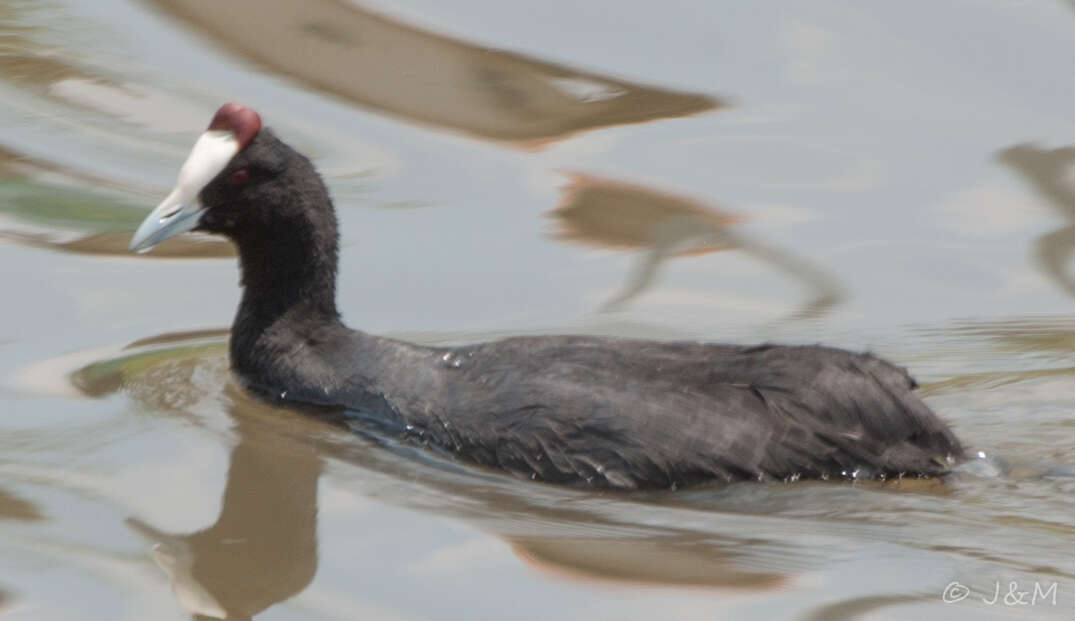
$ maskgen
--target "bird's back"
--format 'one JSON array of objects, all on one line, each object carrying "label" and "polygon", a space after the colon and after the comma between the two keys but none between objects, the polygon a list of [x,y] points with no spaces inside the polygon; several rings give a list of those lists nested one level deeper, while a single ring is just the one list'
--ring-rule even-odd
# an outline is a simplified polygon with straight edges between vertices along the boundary
[{"label": "bird's back", "polygon": [[915,384],[905,371],[873,356],[817,346],[738,346],[573,336],[521,337],[455,348],[424,348],[364,335],[363,371],[348,378],[340,405],[382,411],[416,440],[468,460],[537,480],[628,488],[683,486],[708,480],[772,479],[942,474],[963,451],[946,425],[912,392]]}]

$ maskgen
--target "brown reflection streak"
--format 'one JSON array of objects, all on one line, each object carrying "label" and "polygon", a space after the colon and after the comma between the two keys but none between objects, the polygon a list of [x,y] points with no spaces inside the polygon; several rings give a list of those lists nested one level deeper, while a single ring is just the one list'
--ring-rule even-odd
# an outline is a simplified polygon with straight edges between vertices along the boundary
[{"label": "brown reflection streak", "polygon": [[[560,205],[550,213],[561,225],[556,234],[560,239],[611,247],[633,249],[649,247],[654,243],[655,232],[672,219],[681,218],[696,222],[703,228],[723,228],[740,221],[740,217],[703,204],[699,201],[656,190],[640,185],[574,172],[565,172],[570,182],[563,187]],[[703,239],[688,239],[690,245],[671,249],[673,255],[698,254],[726,249],[728,246]]]},{"label": "brown reflection streak", "polygon": [[[80,76],[80,72],[72,66],[54,57],[15,52],[13,53],[0,54],[0,77],[5,81],[14,83],[23,88],[33,86],[42,89],[55,82],[75,76]],[[30,45],[29,41],[16,42],[16,47],[19,43]]]},{"label": "brown reflection streak", "polygon": [[799,257],[733,230],[741,218],[694,199],[656,190],[641,185],[574,172],[565,172],[569,181],[562,189],[562,201],[549,215],[557,221],[558,228],[553,234],[561,240],[617,249],[641,249],[646,251],[623,287],[602,305],[602,310],[619,310],[652,285],[656,278],[659,266],[670,257],[691,256],[730,249],[745,252],[789,274],[807,285],[815,294],[792,318],[817,317],[842,300],[843,294],[834,279]]},{"label": "brown reflection streak", "polygon": [[[0,520],[33,521],[43,520],[44,516],[37,507],[31,502],[16,496],[0,488]],[[4,589],[0,588],[0,612],[11,602],[11,597]]]},{"label": "brown reflection streak", "polygon": [[40,520],[44,517],[33,503],[18,497],[0,488],[0,520],[36,521]]},{"label": "brown reflection streak", "polygon": [[248,619],[274,604],[296,595],[308,586],[317,570],[317,483],[323,464],[312,446],[281,435],[257,419],[265,412],[260,407],[245,407],[238,402],[231,412],[239,442],[232,451],[220,516],[213,525],[196,533],[177,535],[165,533],[136,518],[129,518],[127,523],[153,546],[153,558],[171,579],[178,599],[194,613],[213,618]]},{"label": "brown reflection streak", "polygon": [[80,75],[80,70],[52,54],[48,48],[33,39],[34,28],[19,23],[19,18],[36,8],[34,3],[6,3],[0,7],[0,30],[5,34],[0,40],[0,79],[17,84],[21,89],[32,88],[43,90],[56,81]]},{"label": "brown reflection streak", "polygon": [[170,0],[156,0],[157,6],[208,35],[224,47],[306,85],[335,95],[353,103],[416,122],[453,129],[482,138],[511,142],[523,148],[540,148],[549,142],[582,130],[694,114],[726,105],[715,97],[641,85],[476,45],[423,30],[338,0]]},{"label": "brown reflection streak", "polygon": [[[786,582],[782,573],[741,568],[743,541],[668,527],[642,527],[581,505],[546,496],[547,487],[479,473],[477,478],[399,454],[364,436],[339,432],[338,426],[324,416],[281,409],[250,398],[226,378],[223,346],[196,341],[177,346],[174,334],[141,341],[168,344],[93,363],[73,373],[74,384],[83,392],[97,396],[121,390],[143,408],[198,421],[187,409],[213,392],[234,422],[238,443],[232,452],[220,517],[211,527],[188,535],[167,534],[134,517],[127,523],[154,546],[153,558],[170,577],[178,600],[195,614],[247,618],[305,589],[317,570],[317,484],[324,458],[344,461],[372,473],[386,474],[407,486],[421,480],[449,500],[434,510],[469,522],[506,539],[525,561],[561,576],[621,582],[702,587],[770,589]],[[550,536],[550,528],[571,532],[582,524],[591,533],[608,532],[583,538]],[[636,533],[630,538],[621,535],[625,528]]]},{"label": "brown reflection streak", "polygon": [[997,160],[1013,169],[1035,190],[1051,204],[1056,212],[1070,221],[1068,225],[1040,237],[1035,241],[1037,262],[1042,271],[1070,295],[1075,296],[1075,281],[1065,268],[1075,248],[1075,146],[1062,147],[1054,150],[1043,149],[1031,144],[1020,144],[1003,149],[996,154]]},{"label": "brown reflection streak", "polygon": [[209,329],[169,333],[159,335],[139,340],[129,344],[123,349],[132,349],[152,345],[162,345],[174,343],[181,343],[188,341],[206,339],[226,339],[230,333],[230,329],[224,328],[219,329]]},{"label": "brown reflection streak", "polygon": [[786,583],[786,578],[779,574],[749,571],[735,568],[736,554],[724,552],[717,546],[699,546],[697,541],[689,538],[668,537],[647,539],[643,538],[605,539],[570,537],[558,538],[522,538],[511,541],[513,548],[518,556],[534,567],[555,576],[575,580],[637,584],[657,584],[685,587],[713,587],[765,590],[777,588]]}]

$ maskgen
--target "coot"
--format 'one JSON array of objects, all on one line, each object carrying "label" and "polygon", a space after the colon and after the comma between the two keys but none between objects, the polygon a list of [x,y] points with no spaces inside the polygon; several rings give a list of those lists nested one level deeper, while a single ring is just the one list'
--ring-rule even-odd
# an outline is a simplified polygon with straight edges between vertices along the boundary
[{"label": "coot", "polygon": [[229,342],[232,368],[244,387],[269,399],[343,409],[384,432],[393,430],[442,453],[539,481],[626,489],[679,487],[708,481],[769,480],[840,477],[930,476],[944,474],[964,453],[947,425],[912,392],[916,384],[906,371],[873,356],[818,346],[746,346],[574,336],[533,336],[455,347],[426,347],[352,330],[342,323],[335,304],[338,245],[337,223],[329,193],[310,161],[263,128],[257,112],[235,103],[222,106],[182,167],[174,190],[148,217],[132,238],[131,249],[144,251],[166,238],[191,229],[226,235],[238,246],[244,290]]}]

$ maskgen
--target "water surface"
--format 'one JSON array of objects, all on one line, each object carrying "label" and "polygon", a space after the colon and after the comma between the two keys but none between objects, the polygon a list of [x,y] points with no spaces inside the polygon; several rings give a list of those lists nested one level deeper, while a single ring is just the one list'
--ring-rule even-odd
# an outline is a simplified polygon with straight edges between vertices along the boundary
[{"label": "water surface", "polygon": [[[1071,216],[1075,200],[1075,97],[1066,80],[1075,51],[1075,8],[1068,2],[942,1],[922,5],[754,2],[543,2],[539,8],[492,2],[235,0],[224,7],[207,0],[11,0],[0,11],[0,473],[0,611],[12,619],[120,618],[535,619],[893,619],[1070,618],[1075,606],[1075,493]],[[342,231],[340,308],[355,327],[427,343],[457,343],[515,334],[570,332],[700,340],[818,342],[877,352],[913,370],[927,399],[979,458],[948,480],[744,485],[628,496],[538,485],[441,461],[417,449],[251,400],[227,375],[226,332],[239,297],[234,252],[222,241],[193,235],[139,256],[125,251],[131,230],[169,189],[187,150],[221,101],[254,106],[277,134],[315,160],[336,200]]]}]

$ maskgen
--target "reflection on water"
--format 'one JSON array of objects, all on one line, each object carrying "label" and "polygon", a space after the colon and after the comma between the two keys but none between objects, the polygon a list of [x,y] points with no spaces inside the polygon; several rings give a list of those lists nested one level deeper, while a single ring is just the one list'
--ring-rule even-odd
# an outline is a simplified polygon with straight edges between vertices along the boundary
[{"label": "reflection on water", "polygon": [[[983,476],[1001,476],[1010,482],[1031,486],[1044,479],[1055,478],[1066,481],[1060,486],[1066,488],[1074,481],[1071,459],[1071,409],[1075,394],[1072,388],[1075,370],[1072,364],[1075,342],[1072,338],[1075,322],[1069,317],[1041,316],[992,320],[961,320],[939,328],[925,328],[918,331],[934,345],[927,351],[934,364],[956,364],[960,370],[943,373],[940,379],[923,382],[920,391],[940,412],[956,403],[974,413],[973,423],[958,430],[967,445],[985,452],[988,459],[969,464],[968,472]],[[1045,512],[1036,512],[1036,518],[1046,519]]]},{"label": "reflection on water", "polygon": [[[45,518],[37,507],[31,502],[0,488],[0,521],[6,520],[21,521],[38,521]],[[0,584],[0,613],[10,604],[11,597]]]},{"label": "reflection on water", "polygon": [[[145,207],[120,196],[129,195],[131,188],[119,188],[96,177],[22,155],[0,148],[0,238],[31,246],[82,254],[134,257],[181,258],[233,257],[235,253],[231,243],[218,239],[195,235],[169,240],[160,246],[160,252],[132,256],[129,250],[130,231],[145,217]],[[122,194],[102,194],[85,190],[85,186],[122,190]]]},{"label": "reflection on water", "polygon": [[563,240],[614,248],[637,249],[645,251],[624,286],[603,304],[603,310],[619,310],[654,283],[660,265],[667,259],[678,256],[692,256],[734,248],[753,256],[804,283],[813,295],[792,317],[799,318],[820,316],[840,301],[843,293],[834,278],[805,260],[732,228],[741,218],[694,199],[657,190],[637,184],[585,174],[568,172],[569,182],[563,187],[561,203],[550,214],[560,224],[555,236]]},{"label": "reflection on water", "polygon": [[999,388],[1007,384],[1037,379],[1056,378],[1067,381],[1075,374],[1075,367],[1069,368],[1009,371],[993,371],[961,374],[941,381],[934,382],[921,386],[922,395],[934,395],[949,392],[959,393],[972,390],[989,390]]},{"label": "reflection on water", "polygon": [[20,87],[43,91],[52,83],[79,74],[78,70],[72,65],[50,53],[48,46],[34,37],[41,30],[19,20],[35,9],[34,3],[23,0],[13,0],[0,6],[0,28],[5,33],[0,45],[0,80],[16,84]]},{"label": "reflection on water", "polygon": [[31,521],[43,519],[39,509],[32,503],[0,488],[0,520],[10,520]]},{"label": "reflection on water", "polygon": [[0,181],[0,216],[11,217],[0,221],[0,237],[26,245],[82,254],[133,257],[182,258],[214,258],[235,256],[235,250],[229,242],[201,235],[190,235],[172,239],[160,245],[160,253],[133,255],[129,252],[130,231],[144,216],[144,207],[124,204],[114,197],[98,197],[83,191],[77,191],[15,179]]},{"label": "reflection on water", "polygon": [[[5,237],[22,244],[78,254],[130,257],[130,232],[117,232],[101,233],[70,239],[59,238],[54,234],[40,234],[6,231],[0,231],[0,237]],[[234,248],[228,243],[212,238],[200,236],[187,236],[182,238],[166,240],[154,248],[154,252],[136,255],[140,257],[151,255],[159,259],[190,258],[227,258],[235,256]]]},{"label": "reflection on water", "polygon": [[[157,197],[158,189],[90,173],[0,146],[0,238],[29,246],[82,254],[148,258],[153,255],[132,255],[128,249],[130,232],[145,216],[145,199]],[[75,58],[61,53],[46,41],[47,30],[22,23],[21,19],[53,8],[32,2],[12,2],[0,8],[0,27],[6,32],[0,47],[0,83],[17,87],[20,92],[55,101],[70,100],[74,93],[96,88],[122,94],[127,87],[112,80],[102,68],[80,66]],[[229,243],[201,236],[189,236],[172,244],[162,244],[155,258],[174,258],[233,257],[235,252]],[[143,107],[155,102],[145,102],[145,93],[129,92],[129,97]],[[74,122],[84,129],[88,129],[87,122],[80,119]]]},{"label": "reflection on water", "polygon": [[[219,389],[239,441],[232,451],[220,516],[212,526],[189,535],[169,535],[135,517],[127,523],[151,544],[154,560],[170,576],[177,599],[191,612],[218,618],[245,618],[298,593],[310,582],[317,568],[317,484],[325,456],[405,480],[418,478],[436,486],[436,496],[447,496],[431,508],[481,523],[484,528],[507,537],[518,554],[531,563],[558,574],[630,582],[765,589],[782,584],[782,575],[738,566],[745,556],[736,540],[710,536],[704,540],[676,529],[650,528],[635,533],[625,532],[626,521],[562,504],[562,500],[599,499],[601,495],[554,489],[520,489],[517,481],[498,474],[468,471],[442,462],[391,441],[384,447],[351,435],[338,436],[327,422],[251,400],[224,375],[205,383],[224,356],[223,343],[205,338],[217,332],[158,336],[128,347],[118,357],[89,364],[73,373],[72,380],[85,394],[99,397],[121,390],[147,408],[187,417],[190,406],[204,399],[206,387]],[[565,537],[551,533],[576,530],[580,524],[591,534],[607,527],[609,534]],[[403,492],[395,501],[430,505]]]},{"label": "reflection on water", "polygon": [[[966,567],[955,576],[1007,575],[1070,580],[1075,572],[1054,554],[1037,569],[984,558],[1009,558],[1011,546],[1050,546],[1053,536],[1075,534],[1075,527],[1050,508],[1012,520],[1008,503],[993,507],[981,491],[1001,482],[967,472],[948,485],[919,486],[913,481],[874,486],[832,485],[749,485],[625,496],[535,484],[449,462],[391,438],[360,437],[317,415],[279,409],[250,399],[229,380],[222,331],[151,337],[75,371],[70,378],[83,393],[101,398],[120,391],[146,411],[178,417],[200,427],[206,401],[225,410],[236,440],[229,458],[227,480],[218,517],[210,526],[190,534],[172,535],[134,515],[126,523],[150,544],[152,557],[170,578],[177,601],[189,611],[213,618],[247,618],[306,589],[318,570],[318,483],[330,461],[353,493],[465,522],[510,544],[520,560],[557,579],[716,588],[725,593],[793,593],[803,588],[800,578],[841,566],[843,555],[897,554],[932,567],[931,551],[937,539],[950,542],[941,558],[956,555]],[[854,618],[853,613],[931,601],[954,574],[933,569],[916,581],[895,584],[882,576],[848,592],[856,595],[817,607],[813,618]],[[345,528],[358,532],[378,528],[373,515],[348,516]],[[1020,540],[1005,543],[1005,531],[1018,523]],[[1021,485],[1029,487],[1041,481],[1024,468]],[[863,580],[838,572],[836,582]],[[959,535],[970,529],[981,534],[971,539]],[[1027,535],[1041,526],[1040,537]]]},{"label": "reflection on water", "polygon": [[[248,619],[274,604],[298,594],[309,584],[317,570],[317,483],[323,465],[311,442],[298,436],[318,431],[314,420],[291,435],[281,434],[281,422],[288,424],[288,413],[245,398],[219,371],[223,352],[219,330],[151,338],[129,346],[139,351],[91,364],[73,373],[72,380],[83,393],[100,398],[120,389],[144,406],[182,416],[203,397],[206,373],[217,373],[221,401],[227,404],[237,442],[230,454],[226,485],[218,518],[212,525],[190,534],[169,534],[133,515],[125,522],[151,546],[152,558],[171,580],[174,594],[181,605],[195,615],[221,619]],[[161,346],[177,341],[183,344],[171,347]]]},{"label": "reflection on water", "polygon": [[1067,264],[1075,248],[1075,145],[1049,150],[1030,144],[1019,144],[1007,148],[997,153],[997,159],[1017,172],[1043,197],[1047,200],[1060,215],[1069,220],[1068,225],[1039,237],[1036,241],[1036,256],[1041,269],[1058,285],[1070,295],[1075,296],[1075,280],[1067,270]]},{"label": "reflection on water", "polygon": [[969,341],[990,343],[997,348],[1010,353],[1024,353],[1028,355],[1047,353],[1056,353],[1060,358],[1068,359],[1071,353],[1075,351],[1075,318],[1060,316],[1054,317],[1041,316],[1035,317],[988,321],[960,321],[945,329],[948,334]]},{"label": "reflection on water", "polygon": [[738,565],[742,555],[734,550],[740,542],[731,540],[700,545],[696,537],[686,534],[620,539],[581,537],[518,537],[511,542],[517,554],[534,567],[561,577],[609,582],[652,583],[687,586],[737,588],[756,590],[766,590],[781,587],[787,578],[777,573],[753,572]]},{"label": "reflection on water", "polygon": [[654,283],[660,263],[673,256],[688,256],[726,250],[730,243],[721,236],[727,227],[738,220],[736,216],[721,212],[698,201],[650,189],[640,185],[578,173],[567,173],[569,182],[563,186],[561,202],[550,214],[560,224],[555,236],[563,240],[620,249],[644,250],[645,253],[623,287],[603,304],[604,311],[620,309]]},{"label": "reflection on water", "polygon": [[50,162],[35,158],[0,147],[0,182],[5,183],[17,182],[28,183],[45,179],[51,180],[63,186],[78,185],[87,187],[104,188],[127,192],[151,195],[149,191],[132,187],[128,185],[118,185],[113,181]]},{"label": "reflection on water", "polygon": [[927,395],[973,390],[986,391],[1006,385],[1030,380],[1055,378],[1061,381],[1069,381],[1070,376],[1075,375],[1075,366],[1071,366],[1071,357],[1075,350],[1075,320],[1068,317],[1033,317],[991,321],[959,321],[940,329],[927,329],[920,331],[949,344],[958,354],[980,360],[1000,359],[996,364],[1011,364],[1005,359],[1014,356],[1021,359],[1020,368],[1015,369],[966,372],[952,375],[942,380],[922,384],[921,391]]},{"label": "reflection on water", "polygon": [[[312,447],[292,438],[283,438],[258,424],[257,418],[249,418],[238,405],[232,411],[238,443],[231,451],[226,485],[219,517],[214,524],[195,533],[179,535],[165,533],[137,518],[129,518],[127,523],[151,545],[154,560],[172,581],[174,593],[182,605],[193,613],[216,618],[240,619],[249,618],[265,609],[302,591],[312,580],[317,568],[317,481],[321,471],[321,461]],[[280,415],[270,411],[265,415]]]},{"label": "reflection on water", "polygon": [[708,95],[678,92],[623,81],[453,39],[404,24],[342,0],[276,0],[268,11],[261,0],[233,0],[223,4],[214,0],[174,0],[156,3],[162,10],[179,17],[226,48],[308,86],[331,93],[357,105],[386,112],[405,119],[464,132],[479,137],[534,146],[588,129],[693,114],[722,106],[720,100]]},{"label": "reflection on water", "polygon": [[[983,165],[983,154],[1032,133],[1058,145],[1072,142],[1071,94],[1056,85],[1072,52],[1070,3],[934,3],[928,24],[881,2],[852,10],[834,3],[546,3],[521,9],[481,0],[391,2],[392,17],[377,14],[378,0],[11,0],[0,3],[0,282],[0,613],[45,619],[230,617],[495,619],[507,608],[527,619],[715,618],[896,619],[1067,618],[1075,588],[1072,438],[1073,387],[1071,303],[1026,268],[1019,226],[992,225],[996,168]],[[930,404],[982,458],[944,482],[902,481],[888,485],[751,485],[629,497],[536,485],[444,461],[389,438],[363,437],[335,422],[254,402],[230,384],[223,330],[136,338],[160,329],[222,324],[234,310],[235,270],[229,262],[178,261],[147,270],[143,260],[167,256],[233,256],[230,244],[191,237],[169,241],[147,256],[126,253],[130,232],[171,183],[192,139],[222,100],[254,104],[321,167],[342,209],[342,308],[367,328],[430,343],[460,343],[522,333],[581,331],[641,337],[754,341],[771,336],[759,316],[777,317],[804,295],[802,314],[823,319],[788,325],[780,338],[874,349],[918,374]],[[1067,222],[1035,243],[1039,272],[1072,293],[1072,149],[1016,145],[997,154]],[[976,602],[1009,581],[1060,585],[1060,605],[1001,608]],[[635,252],[628,274],[617,261],[582,261],[560,241]],[[937,199],[979,187],[955,224],[938,225]],[[590,315],[580,302],[611,283],[620,287],[608,304],[623,313]],[[967,602],[945,606],[939,594],[954,579],[974,589]],[[559,241],[541,234],[541,213],[553,217]],[[951,22],[976,36],[952,38]],[[718,196],[745,218],[711,203]],[[441,130],[480,140],[442,139]],[[351,209],[379,205],[436,209]]]}]

